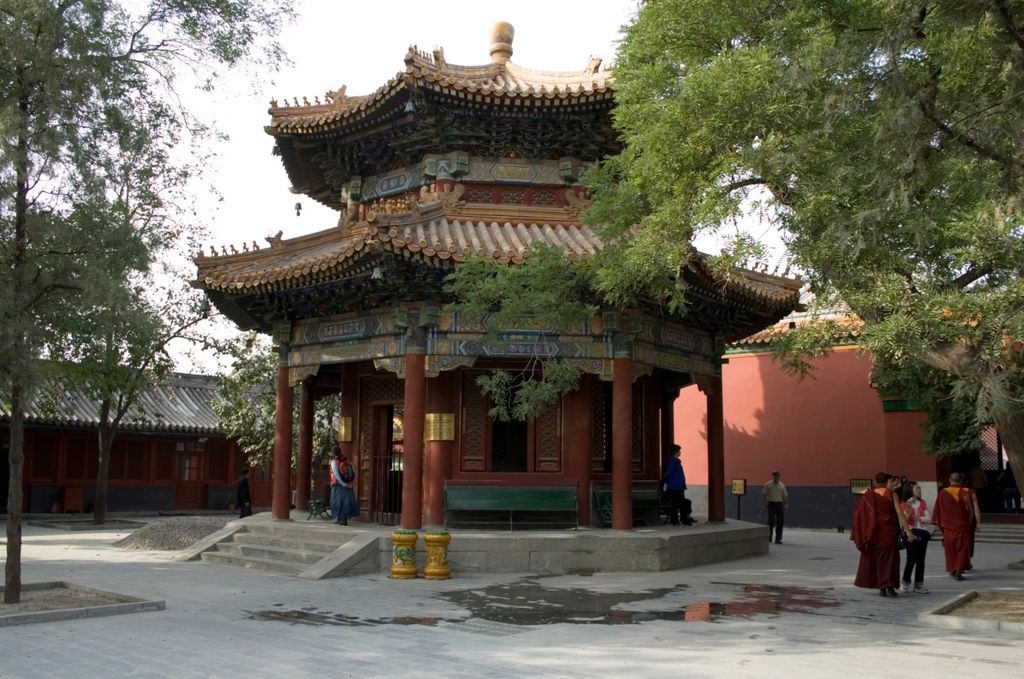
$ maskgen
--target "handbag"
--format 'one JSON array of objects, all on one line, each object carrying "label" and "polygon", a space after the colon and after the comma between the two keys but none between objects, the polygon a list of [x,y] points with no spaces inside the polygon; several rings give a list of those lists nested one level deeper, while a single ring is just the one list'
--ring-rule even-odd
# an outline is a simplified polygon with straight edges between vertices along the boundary
[{"label": "handbag", "polygon": [[908,542],[905,533],[901,530],[898,534],[897,546],[899,550],[906,550]]}]

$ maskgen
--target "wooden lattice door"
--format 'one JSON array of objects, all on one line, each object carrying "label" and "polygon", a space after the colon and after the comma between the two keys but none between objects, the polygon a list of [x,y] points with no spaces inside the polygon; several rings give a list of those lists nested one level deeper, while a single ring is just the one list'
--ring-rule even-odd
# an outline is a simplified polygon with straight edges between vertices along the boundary
[{"label": "wooden lattice door", "polygon": [[370,466],[372,477],[369,512],[371,520],[382,525],[397,525],[400,521],[402,504],[403,448],[402,426],[403,416],[403,406],[398,404],[373,405],[372,423],[373,428]]}]

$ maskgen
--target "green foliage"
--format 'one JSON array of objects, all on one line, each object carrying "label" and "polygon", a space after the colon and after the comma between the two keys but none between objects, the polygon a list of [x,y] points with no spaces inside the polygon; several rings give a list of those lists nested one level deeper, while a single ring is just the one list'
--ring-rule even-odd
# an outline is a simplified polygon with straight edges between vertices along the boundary
[{"label": "green foliage", "polygon": [[151,287],[154,256],[159,249],[190,237],[181,223],[183,188],[202,166],[202,158],[180,161],[179,148],[208,131],[182,109],[175,87],[178,71],[188,72],[209,88],[216,82],[217,69],[254,61],[272,69],[283,57],[273,37],[290,14],[291,0],[158,0],[123,2],[116,0],[13,0],[0,6],[0,289],[0,380],[12,406],[10,518],[5,601],[16,602],[20,592],[20,521],[23,442],[21,425],[24,403],[41,383],[40,359],[49,355],[100,360],[104,368],[84,381],[109,394],[142,377],[145,370],[116,360],[147,353],[153,337],[166,333],[156,300],[139,301]]},{"label": "green foliage", "polygon": [[454,300],[448,309],[458,313],[464,326],[477,324],[485,330],[483,342],[499,354],[503,345],[513,338],[533,340],[534,348],[524,368],[517,372],[498,370],[477,379],[482,390],[492,401],[491,416],[501,420],[531,420],[544,413],[563,393],[577,389],[580,373],[579,369],[553,355],[551,339],[559,333],[580,328],[596,313],[596,307],[587,301],[590,294],[590,269],[583,264],[570,262],[560,249],[540,244],[521,265],[505,265],[474,258],[460,265],[446,280],[446,291]]},{"label": "green foliage", "polygon": [[[590,179],[597,200],[588,218],[608,224],[613,246],[595,279],[597,289],[611,299],[628,299],[644,288],[668,294],[667,275],[680,265],[683,248],[697,234],[728,231],[753,202],[772,217],[817,295],[837,294],[865,323],[861,341],[881,370],[906,377],[885,381],[904,389],[934,371],[944,376],[944,404],[969,423],[997,419],[1007,444],[1024,464],[1024,439],[1018,441],[1010,422],[1024,417],[1021,364],[1007,342],[1024,338],[1024,116],[1019,115],[1024,97],[1024,1],[941,0],[924,4],[885,0],[774,1],[652,0],[644,3],[621,44],[616,71],[616,124],[626,148]],[[940,453],[962,444],[961,437],[942,432],[950,417],[931,418],[933,450]],[[828,332],[813,339],[798,335],[789,341],[792,349],[820,352]],[[727,250],[727,261],[751,246],[746,242]]]},{"label": "green foliage", "polygon": [[[221,383],[212,407],[218,419],[218,427],[228,436],[235,439],[251,465],[270,470],[273,457],[275,437],[277,355],[264,337],[251,333],[236,338],[225,346],[225,352],[232,357],[232,365],[228,373],[221,376]],[[327,457],[337,441],[337,427],[340,410],[340,396],[332,395],[320,399],[315,403],[313,442],[314,465]],[[297,449],[299,401],[296,397],[293,402],[292,470],[297,469]]]}]

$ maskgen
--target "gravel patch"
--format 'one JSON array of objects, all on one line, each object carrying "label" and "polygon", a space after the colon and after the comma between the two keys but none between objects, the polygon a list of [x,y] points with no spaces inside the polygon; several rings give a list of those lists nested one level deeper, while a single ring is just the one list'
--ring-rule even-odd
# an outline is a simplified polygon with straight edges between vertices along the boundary
[{"label": "gravel patch", "polygon": [[175,551],[184,549],[222,528],[237,517],[231,516],[189,516],[187,517],[168,517],[151,522],[114,544],[121,548],[135,550]]}]

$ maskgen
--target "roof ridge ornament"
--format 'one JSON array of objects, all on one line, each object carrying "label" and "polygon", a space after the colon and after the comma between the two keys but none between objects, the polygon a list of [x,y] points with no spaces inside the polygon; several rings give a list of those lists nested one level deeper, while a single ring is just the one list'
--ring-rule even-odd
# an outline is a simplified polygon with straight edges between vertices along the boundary
[{"label": "roof ridge ornament", "polygon": [[514,27],[509,22],[498,22],[493,25],[491,36],[491,40],[490,55],[494,63],[504,64],[510,60],[513,53],[512,45],[514,37]]}]

